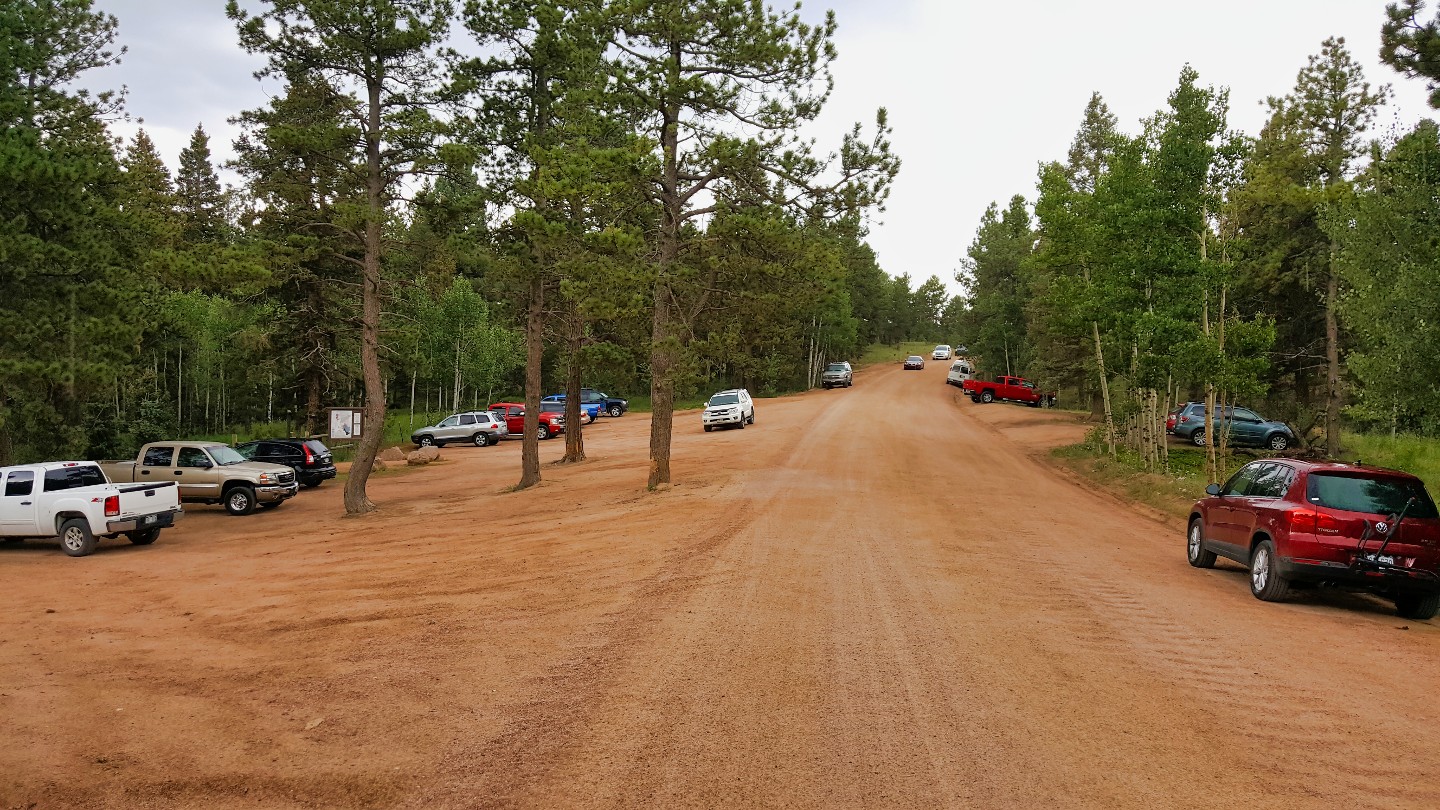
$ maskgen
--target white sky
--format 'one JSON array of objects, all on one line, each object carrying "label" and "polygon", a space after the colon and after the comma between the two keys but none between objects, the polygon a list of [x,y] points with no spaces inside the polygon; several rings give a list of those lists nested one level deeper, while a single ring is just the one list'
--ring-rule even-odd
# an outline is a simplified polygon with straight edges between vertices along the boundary
[{"label": "white sky", "polygon": [[[1033,201],[1038,163],[1064,157],[1091,93],[1099,90],[1127,132],[1164,105],[1185,62],[1195,66],[1203,82],[1231,90],[1230,126],[1255,135],[1264,121],[1263,98],[1289,92],[1297,72],[1328,35],[1343,36],[1372,84],[1391,83],[1396,93],[1375,134],[1430,115],[1423,81],[1405,79],[1378,62],[1378,36],[1386,0],[1209,0],[1183,3],[1160,0],[1037,0],[1022,4],[965,0],[830,0],[806,0],[805,15],[817,19],[826,7],[834,8],[839,22],[835,93],[813,134],[831,144],[855,121],[872,122],[876,106],[889,108],[894,146],[904,163],[887,208],[868,238],[890,274],[909,273],[916,283],[935,273],[958,292],[953,276],[987,205],[1018,193]],[[119,17],[119,43],[130,48],[121,65],[82,79],[92,89],[127,84],[130,114],[140,118],[172,170],[196,123],[204,123],[217,163],[229,159],[235,130],[226,120],[242,110],[263,106],[279,84],[251,77],[260,61],[241,52],[220,0],[96,0],[96,7]],[[117,124],[115,133],[129,139],[137,125]]]}]

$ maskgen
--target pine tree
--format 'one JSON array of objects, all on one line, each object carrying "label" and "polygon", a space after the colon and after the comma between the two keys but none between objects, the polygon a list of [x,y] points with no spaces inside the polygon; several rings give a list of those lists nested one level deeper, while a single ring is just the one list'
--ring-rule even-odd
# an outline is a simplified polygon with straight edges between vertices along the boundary
[{"label": "pine tree", "polygon": [[694,277],[685,251],[694,222],[749,194],[807,206],[817,215],[860,210],[881,202],[899,163],[890,155],[884,109],[877,115],[877,132],[868,142],[857,127],[847,135],[838,160],[839,177],[818,184],[817,177],[828,164],[812,155],[798,130],[818,116],[832,83],[828,65],[835,57],[833,12],[818,27],[803,23],[796,7],[783,12],[748,0],[630,0],[619,4],[617,84],[641,130],[658,144],[657,171],[644,182],[660,209],[652,303],[650,488],[669,482],[676,374],[681,370],[687,327],[710,303],[710,286],[691,283],[695,296],[682,301],[684,283]]},{"label": "pine tree", "polygon": [[119,112],[122,96],[77,89],[87,71],[115,63],[115,19],[82,1],[13,0],[0,8],[0,42],[4,42],[6,78],[0,85],[0,197],[0,256],[5,257],[0,279],[0,441],[0,462],[84,455],[88,439],[80,426],[89,402],[112,400],[117,382],[128,370],[146,324],[142,300],[147,287],[121,235],[129,226],[119,205],[123,176],[105,128],[106,118]]},{"label": "pine tree", "polygon": [[268,0],[269,10],[252,16],[230,0],[226,14],[236,22],[242,47],[268,59],[260,74],[287,78],[309,73],[338,88],[354,88],[357,94],[349,123],[360,136],[341,161],[364,166],[365,201],[349,213],[360,247],[360,363],[364,382],[366,431],[360,440],[345,491],[346,512],[355,516],[375,509],[365,490],[383,435],[386,407],[384,373],[380,363],[381,343],[382,262],[386,248],[383,234],[389,204],[398,196],[402,179],[432,161],[441,127],[434,114],[452,90],[439,52],[454,9],[449,0]]},{"label": "pine tree", "polygon": [[1424,22],[1420,19],[1425,10],[1426,0],[1402,0],[1386,5],[1386,19],[1382,26],[1380,59],[1409,78],[1425,78],[1430,91],[1429,102],[1432,107],[1440,108],[1440,16]]},{"label": "pine tree", "polygon": [[179,170],[176,176],[175,193],[182,224],[181,238],[188,244],[195,245],[205,244],[216,245],[224,241],[226,235],[225,200],[209,147],[209,138],[201,125],[197,125],[188,144],[179,154]]}]

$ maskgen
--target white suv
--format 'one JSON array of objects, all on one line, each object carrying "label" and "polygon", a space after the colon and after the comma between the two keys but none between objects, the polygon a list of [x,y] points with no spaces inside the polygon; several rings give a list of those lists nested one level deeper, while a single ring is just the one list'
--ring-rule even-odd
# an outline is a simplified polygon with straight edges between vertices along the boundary
[{"label": "white suv", "polygon": [[746,389],[732,389],[715,393],[707,403],[702,415],[702,423],[706,432],[712,431],[717,425],[736,425],[742,429],[748,424],[755,424],[755,413],[753,400]]},{"label": "white suv", "polygon": [[951,359],[952,354],[952,350],[951,346],[944,344],[935,346],[932,355],[932,360],[946,360]]}]

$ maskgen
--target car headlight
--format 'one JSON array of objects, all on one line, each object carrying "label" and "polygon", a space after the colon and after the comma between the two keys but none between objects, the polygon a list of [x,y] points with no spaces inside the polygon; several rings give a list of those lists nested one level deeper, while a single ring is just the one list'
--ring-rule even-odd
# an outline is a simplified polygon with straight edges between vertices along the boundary
[{"label": "car headlight", "polygon": [[261,473],[258,480],[261,485],[275,484],[277,481],[276,475],[269,473]]}]

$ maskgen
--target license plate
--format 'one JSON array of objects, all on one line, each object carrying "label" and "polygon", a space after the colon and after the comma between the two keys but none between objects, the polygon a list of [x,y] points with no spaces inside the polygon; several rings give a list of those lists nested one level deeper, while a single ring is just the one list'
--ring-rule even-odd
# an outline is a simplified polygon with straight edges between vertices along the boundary
[{"label": "license plate", "polygon": [[158,520],[157,516],[152,515],[145,516],[143,521],[145,525],[149,525],[154,524]]},{"label": "license plate", "polygon": [[1392,555],[1383,555],[1367,554],[1366,559],[1370,561],[1393,566],[1395,559]]}]

